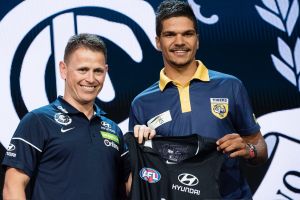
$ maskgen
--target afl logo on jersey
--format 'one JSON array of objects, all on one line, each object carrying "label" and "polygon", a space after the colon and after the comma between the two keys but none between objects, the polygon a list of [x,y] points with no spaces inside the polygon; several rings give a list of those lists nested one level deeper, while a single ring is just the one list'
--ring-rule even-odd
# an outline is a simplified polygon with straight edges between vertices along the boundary
[{"label": "afl logo on jersey", "polygon": [[72,121],[72,120],[68,115],[61,113],[56,113],[54,116],[55,121],[60,124],[65,125],[65,126],[70,124]]},{"label": "afl logo on jersey", "polygon": [[161,177],[160,173],[156,170],[151,168],[143,168],[141,169],[139,174],[141,178],[145,181],[149,183],[155,183],[159,181],[160,181]]}]

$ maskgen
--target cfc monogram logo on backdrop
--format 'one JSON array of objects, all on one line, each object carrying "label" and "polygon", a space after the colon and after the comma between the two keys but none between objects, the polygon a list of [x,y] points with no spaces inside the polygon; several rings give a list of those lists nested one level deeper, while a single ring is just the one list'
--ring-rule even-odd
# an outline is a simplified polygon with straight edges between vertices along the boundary
[{"label": "cfc monogram logo on backdrop", "polygon": [[[60,78],[58,64],[63,57],[64,48],[70,36],[77,33],[87,32],[96,34],[105,39],[110,46],[108,56],[113,58],[115,65],[111,67],[103,88],[97,99],[102,103],[107,103],[109,109],[125,99],[117,95],[129,91],[120,91],[120,83],[120,78],[116,78],[119,82],[113,82],[110,72],[120,71],[130,66],[135,69],[126,70],[138,74],[137,70],[132,66],[142,62],[150,62],[144,58],[156,52],[155,41],[155,16],[154,9],[148,1],[110,1],[102,0],[52,1],[48,0],[42,1],[32,0],[21,2],[7,13],[1,20],[0,27],[1,81],[0,88],[2,97],[1,101],[4,109],[2,111],[6,115],[1,115],[2,131],[0,138],[3,145],[7,147],[10,139],[19,121],[28,111],[47,104],[55,99],[57,95],[63,94],[63,82]],[[215,24],[219,18],[214,14],[209,17],[204,17],[200,12],[200,7],[192,0],[188,0],[193,6],[198,19],[207,24]],[[118,122],[124,133],[127,129],[127,107],[121,109],[122,113],[118,112]],[[142,37],[136,34],[137,30],[143,33]],[[142,46],[139,37],[143,39],[144,46]],[[143,55],[143,51],[148,51],[147,55]],[[123,66],[125,60],[128,66]],[[115,70],[116,66],[123,68]],[[128,95],[124,95],[129,102]],[[136,81],[141,80],[136,77]],[[125,87],[123,82],[122,89]]]},{"label": "cfc monogram logo on backdrop", "polygon": [[[115,12],[116,18],[121,16],[133,22],[142,29],[155,50],[155,18],[154,11],[150,4],[144,1],[91,1],[87,0],[69,1],[41,1],[33,0],[22,2],[12,9],[1,20],[0,26],[1,78],[1,84],[0,89],[2,97],[1,101],[4,108],[1,118],[2,128],[1,143],[7,147],[10,139],[21,117],[29,111],[33,109],[47,104],[57,96],[63,94],[63,82],[60,78],[58,67],[58,63],[63,57],[64,48],[69,37],[77,33],[87,32],[96,34],[106,39],[125,52],[129,59],[136,63],[142,62],[143,58],[142,48],[133,30],[128,25],[110,18],[106,13],[111,13]],[[98,99],[103,102],[110,102],[114,100],[116,91],[108,73],[102,92],[99,94]]]}]

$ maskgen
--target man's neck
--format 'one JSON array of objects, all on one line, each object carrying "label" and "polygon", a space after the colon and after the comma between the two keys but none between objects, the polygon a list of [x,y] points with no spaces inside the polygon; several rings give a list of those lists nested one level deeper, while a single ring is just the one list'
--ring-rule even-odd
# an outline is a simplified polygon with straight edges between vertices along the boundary
[{"label": "man's neck", "polygon": [[85,114],[85,116],[89,119],[91,119],[94,113],[94,109],[93,104],[90,105],[86,104],[84,105],[79,105],[79,108],[77,108],[78,110],[84,114]]},{"label": "man's neck", "polygon": [[88,119],[91,119],[94,113],[94,110],[93,103],[81,104],[80,103],[64,97],[65,102],[66,101],[75,108],[79,111],[83,113]]},{"label": "man's neck", "polygon": [[178,82],[179,84],[184,85],[190,81],[195,73],[197,69],[198,65],[196,61],[193,61],[193,62],[186,66],[182,67],[178,67],[167,65],[165,65],[164,71],[166,76],[172,80]]}]

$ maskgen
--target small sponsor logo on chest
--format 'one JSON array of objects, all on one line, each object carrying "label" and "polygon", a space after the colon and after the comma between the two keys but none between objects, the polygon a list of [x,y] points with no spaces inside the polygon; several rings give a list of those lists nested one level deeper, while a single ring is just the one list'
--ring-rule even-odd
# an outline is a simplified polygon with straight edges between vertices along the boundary
[{"label": "small sponsor logo on chest", "polygon": [[155,129],[160,126],[168,122],[172,121],[172,118],[169,110],[167,111],[166,111],[150,119],[147,123],[148,127],[153,128],[151,129]]},{"label": "small sponsor logo on chest", "polygon": [[101,121],[101,130],[112,133],[116,133],[116,131],[112,129],[112,125],[105,121]]}]

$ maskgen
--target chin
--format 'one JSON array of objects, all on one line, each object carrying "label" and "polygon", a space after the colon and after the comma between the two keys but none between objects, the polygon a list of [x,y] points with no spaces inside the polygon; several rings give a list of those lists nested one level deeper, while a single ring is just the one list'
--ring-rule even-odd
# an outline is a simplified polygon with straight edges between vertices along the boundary
[{"label": "chin", "polygon": [[81,101],[83,104],[87,104],[95,101],[95,100],[97,96],[93,95],[94,96],[85,97],[81,97]]},{"label": "chin", "polygon": [[183,68],[190,64],[190,62],[175,62],[171,64],[173,65],[173,66],[177,68]]}]

